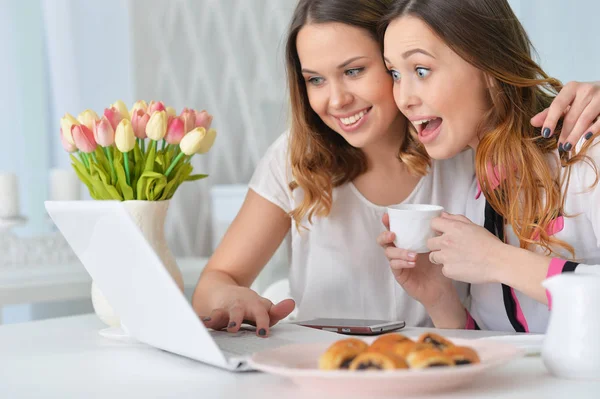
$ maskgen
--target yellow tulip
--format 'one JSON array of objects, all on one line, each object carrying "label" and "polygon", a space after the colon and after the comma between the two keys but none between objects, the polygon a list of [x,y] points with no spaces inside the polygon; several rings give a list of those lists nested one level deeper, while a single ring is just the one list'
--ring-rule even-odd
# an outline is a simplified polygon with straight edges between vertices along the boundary
[{"label": "yellow tulip", "polygon": [[100,120],[98,116],[93,110],[87,109],[86,110],[82,112],[78,115],[77,119],[81,124],[85,125],[89,129],[93,131],[94,129],[95,123]]},{"label": "yellow tulip", "polygon": [[167,130],[167,121],[168,123],[167,113],[164,111],[155,111],[151,116],[147,124],[146,129],[146,133],[149,138],[155,141],[161,140],[165,137]]},{"label": "yellow tulip", "polygon": [[167,115],[168,117],[172,117],[176,116],[176,112],[174,108],[169,106],[167,106],[166,109]]},{"label": "yellow tulip", "polygon": [[130,114],[133,118],[133,116],[137,110],[143,110],[144,112],[144,114],[147,110],[148,105],[147,104],[144,100],[140,100],[135,103],[130,111]]},{"label": "yellow tulip", "polygon": [[183,154],[190,156],[199,153],[204,153],[208,152],[214,143],[216,136],[216,130],[211,129],[207,132],[205,128],[199,127],[192,130],[185,135],[180,142],[180,147]]},{"label": "yellow tulip", "polygon": [[124,118],[117,127],[115,134],[115,143],[119,151],[126,153],[132,150],[135,146],[135,137],[134,133],[133,128],[130,121]]},{"label": "yellow tulip", "polygon": [[205,136],[200,145],[200,147],[196,153],[203,154],[209,151],[213,145],[215,141],[216,137],[216,130],[211,128],[207,131]]},{"label": "yellow tulip", "polygon": [[119,100],[110,106],[116,108],[122,116],[122,117],[126,119],[131,120],[131,116],[130,115],[127,107],[123,101]]},{"label": "yellow tulip", "polygon": [[65,113],[65,115],[61,118],[60,123],[63,135],[66,141],[70,144],[75,145],[74,140],[71,131],[73,125],[81,125],[70,113]]}]

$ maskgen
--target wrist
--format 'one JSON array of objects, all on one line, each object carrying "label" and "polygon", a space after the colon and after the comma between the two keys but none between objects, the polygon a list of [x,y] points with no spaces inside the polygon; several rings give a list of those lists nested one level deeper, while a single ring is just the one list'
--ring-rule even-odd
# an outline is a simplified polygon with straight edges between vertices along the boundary
[{"label": "wrist", "polygon": [[451,329],[463,329],[466,324],[466,316],[465,309],[455,289],[440,296],[436,302],[425,306],[426,310],[433,322],[436,328]]}]

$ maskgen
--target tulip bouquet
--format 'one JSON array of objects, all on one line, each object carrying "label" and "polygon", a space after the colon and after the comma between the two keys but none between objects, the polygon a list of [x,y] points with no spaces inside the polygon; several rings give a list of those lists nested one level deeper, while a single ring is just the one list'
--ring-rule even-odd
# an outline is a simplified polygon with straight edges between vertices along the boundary
[{"label": "tulip bouquet", "polygon": [[167,107],[161,102],[137,101],[130,111],[122,101],[117,101],[104,111],[102,119],[93,111],[88,109],[79,114],[77,118],[67,113],[61,120],[60,137],[64,148],[70,155],[73,167],[79,178],[88,188],[92,198],[100,200],[140,200],[157,201],[170,199],[182,182],[198,180],[208,176],[203,174],[192,174],[191,158],[196,154],[205,154],[212,146],[216,137],[216,131],[210,128],[212,116],[205,111],[200,112],[185,108],[178,116],[172,107]]}]

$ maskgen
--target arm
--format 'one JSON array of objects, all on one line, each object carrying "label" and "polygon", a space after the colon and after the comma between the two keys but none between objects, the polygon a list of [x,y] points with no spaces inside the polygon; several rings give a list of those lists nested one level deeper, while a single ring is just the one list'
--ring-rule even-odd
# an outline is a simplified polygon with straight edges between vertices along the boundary
[{"label": "arm", "polygon": [[[215,328],[226,318],[225,325],[229,325],[231,320],[237,323],[231,331],[237,330],[243,319],[256,320],[257,327],[267,328],[274,321],[264,320],[272,304],[267,300],[260,297],[248,288],[280,245],[291,226],[291,219],[283,210],[250,189],[238,214],[203,271],[193,294],[192,303],[197,315],[211,315],[212,320],[206,325]],[[262,303],[267,312],[262,312],[259,308]],[[217,309],[221,310],[216,315],[211,313]],[[289,309],[289,304],[284,308]]]}]

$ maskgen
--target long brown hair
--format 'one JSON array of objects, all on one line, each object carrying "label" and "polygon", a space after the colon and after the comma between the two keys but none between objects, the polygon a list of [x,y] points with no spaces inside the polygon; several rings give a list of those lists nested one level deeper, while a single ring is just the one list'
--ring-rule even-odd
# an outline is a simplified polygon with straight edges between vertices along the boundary
[{"label": "long brown hair", "polygon": [[[548,76],[532,58],[533,47],[525,31],[506,0],[392,0],[391,6],[380,27],[380,35],[392,21],[402,16],[411,15],[422,20],[456,53],[468,62],[485,73],[493,82],[489,90],[492,107],[484,117],[480,129],[481,139],[476,152],[476,171],[479,183],[488,202],[512,227],[523,249],[537,243],[549,254],[557,252],[551,247],[558,245],[575,255],[572,246],[548,235],[547,231],[553,220],[563,213],[564,204],[571,164],[587,159],[585,153],[589,144],[570,160],[565,152],[556,161],[556,166],[548,162],[548,158],[557,148],[561,124],[551,139],[542,138],[540,129],[531,126],[530,119],[549,105],[563,86],[559,81]],[[494,181],[500,176],[501,185],[495,189]],[[568,168],[567,173],[562,174],[560,166]]]},{"label": "long brown hair", "polygon": [[[302,220],[306,215],[310,224],[314,216],[327,216],[332,209],[332,189],[351,181],[367,170],[367,161],[363,151],[350,145],[345,139],[328,127],[310,107],[305,81],[302,75],[296,43],[298,33],[305,24],[314,24],[336,22],[360,28],[372,36],[374,41],[378,42],[377,31],[379,22],[388,10],[389,0],[300,0],[294,13],[288,33],[286,49],[286,63],[291,105],[291,126],[290,153],[292,173],[294,180],[290,185],[290,189],[301,188],[304,192],[302,202],[290,213],[299,228]],[[430,160],[423,147],[405,132],[397,132],[405,137],[398,151],[398,159],[407,165],[411,172],[418,175],[426,175]]]}]

